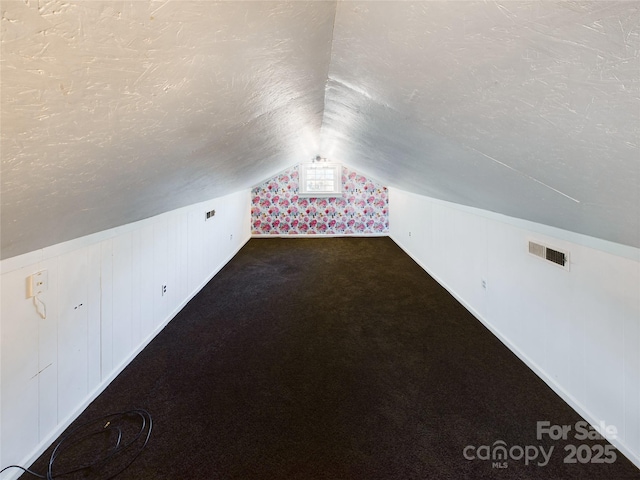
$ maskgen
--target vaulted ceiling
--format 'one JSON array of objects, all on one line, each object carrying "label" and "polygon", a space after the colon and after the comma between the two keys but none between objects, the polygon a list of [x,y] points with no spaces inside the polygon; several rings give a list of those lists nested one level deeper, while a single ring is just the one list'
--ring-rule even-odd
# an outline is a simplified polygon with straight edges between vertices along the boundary
[{"label": "vaulted ceiling", "polygon": [[393,187],[509,215],[640,248],[640,1],[423,1],[419,2],[349,1],[169,1],[3,0],[1,5],[2,259],[243,189],[316,154],[340,161]]}]

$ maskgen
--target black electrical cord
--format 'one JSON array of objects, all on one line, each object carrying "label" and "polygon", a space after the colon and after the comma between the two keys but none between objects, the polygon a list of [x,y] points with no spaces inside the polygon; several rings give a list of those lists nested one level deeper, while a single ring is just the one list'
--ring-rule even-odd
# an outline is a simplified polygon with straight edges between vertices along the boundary
[{"label": "black electrical cord", "polygon": [[[56,445],[50,457],[46,474],[42,475],[19,465],[11,465],[0,470],[0,474],[11,468],[18,468],[29,474],[42,479],[53,480],[76,473],[89,470],[96,471],[105,466],[117,456],[124,455],[127,451],[131,456],[123,467],[104,479],[106,480],[114,478],[129,467],[147,445],[150,437],[153,425],[151,415],[145,409],[134,409],[132,410],[106,415],[76,426],[63,436]],[[54,473],[54,463],[60,458],[63,451],[76,447],[90,440],[101,439],[111,444],[105,451],[99,452],[99,457],[90,460],[87,464],[75,467],[60,473]],[[127,434],[126,427],[135,421],[139,423],[139,429],[133,433],[131,439],[126,440]],[[135,448],[136,443],[140,445]]]}]

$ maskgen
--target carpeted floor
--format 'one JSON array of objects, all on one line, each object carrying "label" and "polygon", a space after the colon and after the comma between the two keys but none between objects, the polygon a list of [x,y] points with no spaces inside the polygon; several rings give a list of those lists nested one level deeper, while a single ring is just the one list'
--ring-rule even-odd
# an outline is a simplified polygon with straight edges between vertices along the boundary
[{"label": "carpeted floor", "polygon": [[[406,479],[639,479],[640,471],[618,453],[614,463],[564,463],[567,444],[583,445],[581,460],[610,451],[605,441],[555,441],[536,438],[536,422],[574,426],[581,418],[388,238],[252,239],[83,413],[76,423],[113,412],[139,407],[152,414],[154,425],[148,445],[118,479],[223,479],[227,480]],[[482,460],[500,444],[511,451],[505,461]],[[86,454],[71,450],[63,462],[86,461]],[[78,478],[106,478],[105,473],[98,469]],[[49,451],[32,468],[44,472]],[[526,451],[532,460],[517,457]],[[549,456],[546,463],[540,448]]]}]

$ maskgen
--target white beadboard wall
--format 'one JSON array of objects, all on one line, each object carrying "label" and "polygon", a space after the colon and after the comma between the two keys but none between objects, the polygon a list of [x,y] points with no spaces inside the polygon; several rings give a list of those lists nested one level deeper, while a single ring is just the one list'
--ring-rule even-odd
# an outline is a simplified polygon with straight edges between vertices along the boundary
[{"label": "white beadboard wall", "polygon": [[[390,237],[451,293],[579,413],[593,425],[604,423],[617,427],[618,437],[611,443],[640,468],[640,250],[484,211],[444,202],[390,188]],[[528,253],[529,239],[570,252],[570,272]],[[486,281],[487,289],[482,288],[482,280]]]},{"label": "white beadboard wall", "polygon": [[[237,193],[163,214],[152,218],[1,261],[0,292],[0,469],[10,464],[29,465],[187,303],[235,254],[250,237],[250,191]],[[46,320],[39,317],[32,299],[26,299],[26,280],[31,274],[44,269],[48,271],[49,289],[40,296],[46,305]],[[23,472],[13,469],[0,475],[1,479],[16,478]],[[215,216],[205,221],[205,212],[214,209]],[[167,293],[162,295],[161,285],[167,285]]]}]

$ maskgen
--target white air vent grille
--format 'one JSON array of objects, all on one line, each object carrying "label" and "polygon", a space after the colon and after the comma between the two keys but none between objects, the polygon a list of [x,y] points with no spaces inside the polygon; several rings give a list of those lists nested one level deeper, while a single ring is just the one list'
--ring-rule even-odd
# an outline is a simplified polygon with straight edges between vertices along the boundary
[{"label": "white air vent grille", "polygon": [[569,271],[569,259],[568,252],[558,250],[542,244],[530,241],[529,242],[529,253],[545,260],[553,263]]},{"label": "white air vent grille", "polygon": [[544,258],[545,258],[545,252],[546,248],[542,245],[534,242],[529,241],[529,253],[530,253],[539,257]]}]

